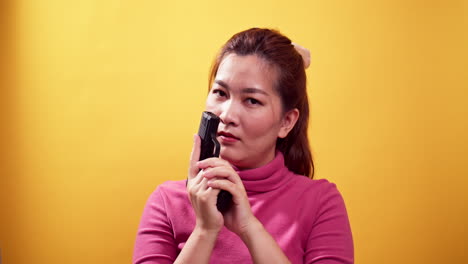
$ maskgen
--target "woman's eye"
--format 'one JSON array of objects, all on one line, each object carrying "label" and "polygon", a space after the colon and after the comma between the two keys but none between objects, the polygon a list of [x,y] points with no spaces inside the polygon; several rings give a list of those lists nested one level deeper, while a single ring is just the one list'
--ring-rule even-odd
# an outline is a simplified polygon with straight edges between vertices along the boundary
[{"label": "woman's eye", "polygon": [[253,98],[248,98],[247,101],[249,104],[254,105],[261,105],[261,102]]},{"label": "woman's eye", "polygon": [[221,97],[225,97],[226,95],[226,93],[222,90],[218,89],[214,89],[216,90],[213,90],[213,94],[216,94]]}]

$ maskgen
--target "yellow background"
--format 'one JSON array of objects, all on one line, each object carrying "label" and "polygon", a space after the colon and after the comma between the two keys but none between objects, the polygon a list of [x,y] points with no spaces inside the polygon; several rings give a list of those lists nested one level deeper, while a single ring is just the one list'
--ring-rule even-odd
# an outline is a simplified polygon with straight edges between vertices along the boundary
[{"label": "yellow background", "polygon": [[0,246],[4,264],[45,263],[130,263],[137,226],[147,197],[162,181],[185,179],[192,136],[197,130],[207,88],[208,69],[219,47],[234,33],[255,26],[276,28],[312,52],[312,65],[307,71],[312,114],[310,135],[317,168],[316,177],[329,179],[337,184],[346,201],[354,237],[356,263],[468,263],[467,249],[468,157],[467,1],[354,0],[304,1],[151,1],[85,0],[75,1],[53,0],[3,0],[0,5],[1,39],[0,43],[1,67],[0,114],[1,119]]}]

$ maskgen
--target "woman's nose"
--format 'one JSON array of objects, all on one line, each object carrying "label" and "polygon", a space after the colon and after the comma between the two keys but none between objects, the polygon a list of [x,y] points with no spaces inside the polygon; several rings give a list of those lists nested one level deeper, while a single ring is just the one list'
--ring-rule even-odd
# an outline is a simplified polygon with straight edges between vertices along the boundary
[{"label": "woman's nose", "polygon": [[236,126],[238,123],[238,116],[236,104],[231,100],[227,102],[224,102],[220,108],[220,112],[218,116],[220,117],[222,123],[226,125],[231,125]]}]

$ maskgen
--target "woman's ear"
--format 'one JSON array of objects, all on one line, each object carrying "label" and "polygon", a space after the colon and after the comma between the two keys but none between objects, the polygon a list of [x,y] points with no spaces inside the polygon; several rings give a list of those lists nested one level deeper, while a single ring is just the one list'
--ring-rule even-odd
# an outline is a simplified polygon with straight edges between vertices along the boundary
[{"label": "woman's ear", "polygon": [[299,111],[296,107],[286,113],[283,118],[282,121],[281,126],[278,133],[278,137],[281,138],[285,138],[288,134],[293,128],[297,121],[299,117]]}]

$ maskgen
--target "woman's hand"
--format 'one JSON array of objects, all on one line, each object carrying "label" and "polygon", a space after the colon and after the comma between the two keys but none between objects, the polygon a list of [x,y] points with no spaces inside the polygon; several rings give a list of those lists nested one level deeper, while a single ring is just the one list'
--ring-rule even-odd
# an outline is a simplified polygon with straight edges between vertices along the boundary
[{"label": "woman's hand", "polygon": [[[223,225],[239,236],[248,248],[254,263],[290,263],[288,259],[271,235],[267,232],[258,219],[253,215],[244,186],[239,176],[228,162],[219,158],[211,158],[199,161],[201,139],[196,134],[190,161],[189,175],[187,185],[189,197],[196,214],[196,226],[178,257],[175,263],[208,263],[219,232]],[[221,189],[232,193],[233,204],[230,209],[222,215],[216,208],[217,197]]]},{"label": "woman's hand", "polygon": [[205,232],[216,234],[220,231],[224,224],[223,215],[216,208],[217,196],[220,191],[219,189],[213,188],[208,186],[208,179],[203,176],[204,172],[203,170],[199,171],[197,164],[198,159],[199,161],[201,140],[198,135],[194,135],[194,143],[191,155],[190,162],[189,173],[187,183],[187,189],[190,201],[195,212],[196,218],[196,229],[199,229]]},{"label": "woman's hand", "polygon": [[232,194],[232,206],[228,211],[224,213],[224,225],[230,230],[240,236],[241,236],[250,229],[248,228],[257,221],[251,210],[250,204],[244,187],[242,181],[239,176],[234,170],[229,162],[226,161],[219,158],[210,158],[198,162],[198,168],[203,169],[202,178],[207,181],[207,186],[216,190],[226,190]]}]

